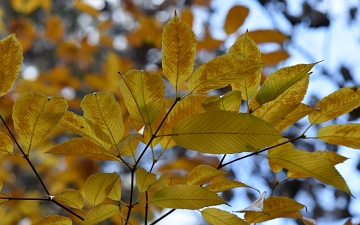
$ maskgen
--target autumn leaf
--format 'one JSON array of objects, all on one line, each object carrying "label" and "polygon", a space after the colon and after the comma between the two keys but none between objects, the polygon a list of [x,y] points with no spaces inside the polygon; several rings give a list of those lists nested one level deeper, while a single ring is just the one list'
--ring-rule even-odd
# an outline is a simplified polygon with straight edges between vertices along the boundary
[{"label": "autumn leaf", "polygon": [[319,139],[327,143],[337,145],[341,145],[357,149],[360,149],[360,124],[332,124],[334,125],[329,125],[320,129],[317,136]]},{"label": "autumn leaf", "polygon": [[309,74],[306,74],[302,79],[290,87],[281,94],[275,99],[260,106],[260,107],[256,108],[257,105],[255,101],[251,101],[249,107],[256,110],[251,114],[262,119],[268,123],[272,125],[276,124],[297,108],[303,99],[306,93],[308,88],[309,78]]},{"label": "autumn leaf", "polygon": [[111,205],[107,204],[108,205],[100,205],[96,206],[88,212],[84,219],[84,221],[80,224],[85,225],[91,225],[96,224],[109,218],[118,212],[119,212],[119,206],[115,205]]},{"label": "autumn leaf", "polygon": [[277,164],[289,170],[313,177],[320,181],[330,185],[351,195],[351,193],[348,187],[343,178],[331,163],[326,159],[320,156],[305,151],[299,150],[282,149],[281,151],[276,151],[276,149],[267,155],[270,162]]},{"label": "autumn leaf", "polygon": [[73,208],[82,209],[82,208],[84,205],[84,201],[83,197],[79,191],[77,190],[71,189],[67,189],[58,194],[54,196],[53,200],[54,200],[65,205]]},{"label": "autumn leaf", "polygon": [[250,188],[254,188],[243,183],[239,181],[233,180],[223,180],[225,181],[221,181],[213,182],[205,186],[205,188],[211,191],[216,192],[220,192],[229,190],[235,188],[241,187]]},{"label": "autumn leaf", "polygon": [[356,108],[360,107],[360,91],[351,87],[346,87],[338,90],[327,96],[318,102],[314,108],[317,109],[309,114],[308,118],[311,124],[319,124],[338,117],[351,111]]},{"label": "autumn leaf", "polygon": [[214,95],[215,96],[209,96],[202,104],[203,108],[208,111],[209,110],[222,110],[239,112],[240,107],[242,99],[242,96],[240,91],[231,91],[222,96],[218,96]]},{"label": "autumn leaf", "polygon": [[120,176],[118,176],[116,181],[112,189],[108,195],[107,197],[110,199],[114,200],[115,201],[119,201],[121,198],[121,192],[122,182]]},{"label": "autumn leaf", "polygon": [[120,156],[130,156],[135,157],[135,152],[140,140],[141,136],[138,134],[129,134],[123,138],[120,142],[117,147],[119,150]]},{"label": "autumn leaf", "polygon": [[219,154],[227,154],[251,151],[255,151],[271,144],[283,136],[274,129],[274,128],[262,120],[251,115],[233,112],[215,110],[199,114],[183,119],[174,126],[172,133],[173,140],[179,145],[189,149],[204,153]]},{"label": "autumn leaf", "polygon": [[243,6],[237,5],[238,6],[233,6],[229,11],[225,20],[224,29],[227,35],[233,33],[239,29],[239,28],[244,22],[249,13],[249,9]]},{"label": "autumn leaf", "polygon": [[45,217],[44,217],[37,221],[32,224],[34,225],[72,225],[72,220],[68,217],[57,215],[49,215]]},{"label": "autumn leaf", "polygon": [[306,76],[316,63],[310,64],[300,64],[293,66],[285,67],[278,70],[270,74],[265,81],[263,85],[259,91],[256,97],[256,101],[261,105],[276,99],[280,95],[290,87]]},{"label": "autumn leaf", "polygon": [[88,177],[85,183],[85,197],[88,202],[94,206],[98,205],[99,204],[104,201],[107,196],[109,195],[113,188],[113,187],[117,181],[118,177],[119,177],[117,173],[113,172],[114,173],[97,173],[92,175]]},{"label": "autumn leaf", "polygon": [[289,38],[289,37],[277,30],[264,30],[258,29],[260,30],[249,31],[248,34],[256,44],[263,43],[272,42],[281,44],[286,40]]},{"label": "autumn leaf", "polygon": [[199,209],[204,207],[222,204],[226,204],[226,202],[216,194],[204,188],[192,185],[188,186],[189,185],[172,185],[174,186],[169,186],[161,189],[154,193],[153,197],[151,201],[154,204],[160,207],[166,208],[187,209]]},{"label": "autumn leaf", "polygon": [[13,151],[13,147],[14,149],[13,143],[10,137],[4,133],[0,131],[0,154],[11,154]]},{"label": "autumn leaf", "polygon": [[45,153],[51,153],[49,154],[68,156],[80,157],[89,158],[95,160],[120,160],[114,155],[116,154],[112,154],[108,151],[89,140],[82,138],[75,138],[66,141],[60,144],[53,147]]},{"label": "autumn leaf", "polygon": [[[248,35],[248,33],[245,33],[237,39],[235,43],[228,49],[228,54],[235,54],[245,58],[248,58],[258,62],[261,61],[261,54],[259,49],[255,43]],[[243,99],[247,101],[255,94],[258,89],[260,84],[261,74],[261,68],[260,68],[248,77],[238,82],[232,83],[231,86],[233,90],[237,90],[241,91]]]},{"label": "autumn leaf", "polygon": [[48,134],[55,126],[65,113],[67,109],[67,104],[65,99],[61,97],[48,97],[42,94],[34,92],[25,92],[17,98],[14,104],[13,115],[14,124],[15,128],[21,137],[24,138],[28,145],[28,152],[32,146],[47,136]]},{"label": "autumn leaf", "polygon": [[216,168],[206,165],[200,165],[196,167],[189,173],[187,180],[187,184],[190,185],[200,185],[210,181],[211,180],[216,177],[221,175],[225,174],[225,172],[220,170],[217,170]]},{"label": "autumn leaf", "polygon": [[142,168],[138,168],[136,172],[136,185],[140,193],[142,193],[148,190],[151,186],[152,185],[157,182],[156,175],[153,173],[148,172],[144,169]]},{"label": "autumn leaf", "polygon": [[227,55],[220,56],[213,59],[197,68],[191,75],[188,82],[188,88],[190,92],[207,92],[216,89],[224,87],[230,84],[241,80],[253,74],[262,67],[262,64],[253,60],[249,59],[244,59],[238,55],[232,54],[225,54]]},{"label": "autumn leaf", "polygon": [[280,132],[284,130],[298,121],[302,118],[308,115],[310,112],[314,111],[314,109],[306,104],[300,103],[293,111],[288,114],[275,124],[273,126]]},{"label": "autumn leaf", "polygon": [[105,137],[98,137],[106,142],[109,138],[108,144],[117,145],[123,137],[124,131],[124,127],[120,107],[114,96],[112,94],[104,92],[94,92],[96,93],[86,95],[81,103],[81,107],[84,111],[84,117],[87,123],[96,125],[97,129],[100,129],[103,133]]},{"label": "autumn leaf", "polygon": [[178,91],[178,86],[182,83],[189,78],[193,70],[195,58],[196,48],[196,38],[194,33],[191,29],[187,24],[183,22],[175,15],[166,25],[163,30],[162,45],[162,62],[163,72],[165,76],[169,81],[175,88],[176,94]]},{"label": "autumn leaf", "polygon": [[250,211],[245,213],[245,220],[251,223],[257,223],[266,221],[271,220],[276,218],[287,217],[292,213],[300,211],[300,210],[305,206],[301,204],[290,198],[284,197],[272,196],[267,199],[265,199],[264,204],[263,212]]},{"label": "autumn leaf", "polygon": [[146,125],[151,125],[155,121],[162,111],[164,98],[165,88],[164,83],[161,77],[157,74],[153,72],[136,70],[131,70],[126,72],[123,78],[120,83],[120,89],[124,98],[125,103],[130,114],[132,118]]},{"label": "autumn leaf", "polygon": [[230,213],[226,211],[214,208],[207,208],[201,211],[201,213],[202,217],[211,225],[227,225],[231,224],[242,225],[248,225],[250,224],[233,214]]},{"label": "autumn leaf", "polygon": [[0,69],[1,67],[0,74],[0,97],[4,95],[9,92],[19,74],[21,65],[23,58],[23,51],[21,45],[16,38],[14,34],[12,34],[0,41]]}]

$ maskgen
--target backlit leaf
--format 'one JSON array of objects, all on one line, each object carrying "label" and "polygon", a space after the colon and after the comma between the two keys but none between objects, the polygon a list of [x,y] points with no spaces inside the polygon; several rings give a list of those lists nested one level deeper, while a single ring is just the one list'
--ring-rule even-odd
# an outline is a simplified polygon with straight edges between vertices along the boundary
[{"label": "backlit leaf", "polygon": [[81,107],[84,112],[84,117],[87,123],[96,125],[97,129],[99,129],[107,136],[103,138],[99,136],[99,138],[105,141],[109,141],[109,144],[116,145],[119,143],[123,136],[124,132],[124,127],[120,107],[114,96],[112,94],[104,92],[94,92],[96,93],[86,95],[81,103]]},{"label": "backlit leaf", "polygon": [[226,18],[224,26],[224,29],[227,35],[233,33],[239,29],[239,28],[244,22],[249,13],[249,9],[243,6],[237,5],[238,6],[233,6],[229,11]]},{"label": "backlit leaf", "polygon": [[89,140],[82,138],[73,138],[75,139],[71,139],[53,147],[45,153],[55,154],[56,155],[71,156],[89,158],[95,160],[120,160],[113,154],[112,154],[104,149],[93,142]]},{"label": "backlit leaf", "polygon": [[[274,151],[281,151],[281,149],[289,150],[293,150],[294,149],[294,145],[285,138],[281,139],[272,144],[272,146],[276,146],[276,148],[273,148],[268,150],[268,154],[270,154]],[[268,160],[268,164],[269,164],[271,170],[275,173],[277,173],[283,170],[283,167],[279,166],[279,165],[274,163],[270,160]],[[283,143],[285,142],[288,142],[284,144]]]},{"label": "backlit leaf", "polygon": [[336,188],[348,193],[348,194],[352,194],[349,189],[343,178],[331,163],[326,159],[320,156],[305,151],[299,150],[289,150],[283,149],[277,152],[275,148],[271,153],[268,154],[268,159],[272,162],[289,170],[313,177],[324,183],[331,185]]},{"label": "backlit leaf", "polygon": [[335,125],[329,125],[320,129],[317,136],[318,138],[327,143],[337,145],[341,145],[353,148],[360,149],[360,124],[347,124],[343,125],[337,124],[333,124]]},{"label": "backlit leaf", "polygon": [[4,133],[0,131],[0,154],[8,154],[13,152],[13,147],[14,149],[13,143],[10,137]]},{"label": "backlit leaf", "polygon": [[139,192],[142,193],[146,191],[150,188],[150,186],[157,182],[156,175],[153,173],[148,172],[144,169],[142,168],[138,168],[136,171],[136,185],[138,189]]},{"label": "backlit leaf", "polygon": [[201,213],[203,218],[211,225],[228,225],[232,224],[241,225],[248,225],[250,224],[233,214],[229,213],[229,212],[214,208],[207,208],[201,211]]},{"label": "backlit leaf", "polygon": [[165,88],[164,83],[161,77],[157,74],[153,72],[137,70],[133,69],[125,73],[124,77],[120,83],[120,89],[124,98],[125,103],[130,114],[132,118],[146,125],[151,125],[156,119],[160,114],[163,107]]},{"label": "backlit leaf", "polygon": [[192,185],[188,186],[189,185],[172,185],[174,186],[169,186],[159,190],[155,192],[151,201],[154,204],[160,207],[166,208],[187,209],[198,209],[209,206],[224,204],[227,204],[224,200],[215,193],[208,190],[204,188]]},{"label": "backlit leaf", "polygon": [[[179,121],[187,117],[200,113],[205,112],[204,108],[203,108],[202,104],[204,101],[208,96],[199,94],[193,94],[195,95],[190,95],[186,97],[177,103],[169,114],[165,122],[161,128],[160,133],[163,134],[170,134],[172,131],[173,126]],[[161,141],[161,146],[165,149],[170,148],[176,145],[177,144],[173,141],[171,136],[164,136]]]},{"label": "backlit leaf", "polygon": [[61,97],[48,97],[42,94],[34,92],[25,92],[18,97],[14,103],[13,116],[14,124],[15,128],[21,137],[24,138],[28,145],[28,152],[32,146],[47,136],[50,132],[55,126],[65,113],[67,109],[67,104],[65,99]]},{"label": "backlit leaf", "polygon": [[256,97],[256,101],[261,105],[275,99],[290,87],[306,76],[316,63],[310,64],[300,64],[292,66],[282,68],[270,74],[265,81],[263,85],[259,91]]},{"label": "backlit leaf", "polygon": [[190,77],[194,66],[195,57],[196,49],[196,38],[194,33],[188,25],[184,22],[183,22],[175,15],[166,25],[163,30],[162,43],[162,62],[163,72],[165,76],[174,87],[175,85],[176,93],[180,84]]},{"label": "backlit leaf", "polygon": [[85,183],[85,197],[87,201],[91,204],[95,206],[102,203],[112,190],[118,178],[119,177],[117,173],[113,172],[114,173],[97,173],[92,175],[88,177]]},{"label": "backlit leaf", "polygon": [[251,115],[233,112],[223,111],[209,111],[204,113],[199,114],[183,119],[174,126],[172,136],[175,142],[183,147],[204,153],[221,154],[237,153],[241,152],[254,151],[262,148],[271,144],[283,136],[268,124],[262,120]]},{"label": "backlit leaf", "polygon": [[122,182],[120,177],[119,175],[113,187],[108,196],[108,198],[113,200],[115,201],[119,201],[121,198],[121,192]]},{"label": "backlit leaf", "polygon": [[110,139],[97,125],[85,120],[84,118],[70,111],[67,111],[58,124],[66,129],[78,134],[87,139],[90,140],[100,146],[107,150],[111,147],[110,140]]},{"label": "backlit leaf", "polygon": [[[262,105],[251,114],[262,119],[268,123],[273,125],[280,121],[284,118],[294,110],[296,109],[303,99],[307,91],[309,80],[309,74],[306,74],[302,79],[290,87],[281,94],[275,99]],[[249,107],[253,109],[254,101],[252,101]]]},{"label": "backlit leaf", "polygon": [[[233,45],[229,48],[228,53],[233,54],[239,55],[256,61],[261,61],[261,54],[259,49],[253,40],[249,37],[247,32],[239,37]],[[241,91],[243,99],[247,101],[255,94],[258,89],[260,84],[261,74],[261,68],[248,77],[238,82],[231,84],[233,90],[237,90]]]},{"label": "backlit leaf", "polygon": [[263,212],[256,212],[254,211],[246,212],[244,218],[245,216],[246,221],[250,222],[251,223],[257,223],[266,221],[271,220],[276,218],[287,217],[292,213],[300,211],[300,210],[305,206],[301,204],[290,198],[284,197],[272,196],[270,197],[264,201],[264,205]]},{"label": "backlit leaf", "polygon": [[96,224],[109,218],[118,212],[119,212],[119,206],[115,205],[98,205],[89,211],[85,217],[83,222],[80,224],[85,225],[91,225]]},{"label": "backlit leaf", "polygon": [[57,215],[49,215],[45,217],[44,217],[37,221],[31,224],[34,225],[72,225],[72,220],[68,217]]},{"label": "backlit leaf", "polygon": [[298,121],[302,118],[304,117],[314,110],[313,108],[305,104],[301,103],[292,111],[283,118],[275,124],[274,123],[274,128],[281,132]]},{"label": "backlit leaf", "polygon": [[232,54],[225,54],[227,55],[220,56],[213,59],[197,68],[190,76],[188,84],[188,88],[190,92],[207,92],[216,89],[224,87],[230,84],[241,80],[253,74],[262,67],[262,64],[253,60],[249,59],[244,59],[238,55]]},{"label": "backlit leaf", "polygon": [[119,153],[120,151],[120,156],[134,156],[134,154],[139,143],[141,136],[137,134],[129,134],[123,138],[118,145]]},{"label": "backlit leaf", "polygon": [[21,65],[23,58],[23,51],[21,45],[16,38],[14,33],[10,35],[0,41],[0,69],[1,67],[0,74],[0,97],[4,95],[9,92],[11,88],[19,74]]},{"label": "backlit leaf", "polygon": [[234,188],[243,187],[248,188],[252,188],[252,187],[245,184],[241,182],[234,180],[223,180],[225,181],[220,181],[211,183],[205,186],[205,188],[211,191],[216,192],[220,192],[229,190]]},{"label": "backlit leaf", "polygon": [[210,96],[204,101],[202,105],[205,110],[220,110],[233,111],[237,112],[239,111],[242,99],[241,92],[239,91],[229,91],[231,92],[227,92],[224,96]]},{"label": "backlit leaf", "polygon": [[56,195],[53,199],[65,205],[73,208],[82,209],[82,208],[84,205],[84,201],[83,197],[79,191],[78,190],[68,189],[67,189]]},{"label": "backlit leaf", "polygon": [[190,185],[200,185],[210,181],[212,179],[225,173],[224,171],[218,170],[216,168],[206,165],[200,165],[196,167],[189,173],[187,180],[187,184]]},{"label": "backlit leaf", "polygon": [[322,123],[340,116],[347,113],[360,106],[360,91],[351,87],[346,87],[340,89],[336,91],[319,101],[315,107],[316,110],[309,114],[308,118],[311,124],[317,124]]}]

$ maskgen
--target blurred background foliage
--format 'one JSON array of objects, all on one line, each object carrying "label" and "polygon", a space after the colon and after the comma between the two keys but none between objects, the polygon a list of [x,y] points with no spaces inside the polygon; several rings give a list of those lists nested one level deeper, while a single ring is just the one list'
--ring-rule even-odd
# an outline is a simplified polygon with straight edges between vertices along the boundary
[{"label": "blurred background foliage", "polygon": [[[15,33],[24,50],[24,59],[20,76],[11,92],[3,97],[0,102],[0,112],[10,127],[12,126],[12,107],[15,99],[20,93],[31,90],[41,92],[48,95],[61,95],[67,99],[71,111],[81,114],[80,101],[85,94],[101,90],[113,93],[117,98],[123,111],[125,127],[128,132],[132,129],[127,119],[128,115],[118,87],[120,76],[117,71],[123,73],[132,68],[155,71],[162,75],[161,60],[161,47],[162,29],[166,23],[176,12],[182,20],[192,27],[198,40],[195,67],[218,55],[224,54],[235,39],[248,30],[250,36],[259,46],[262,52],[262,62],[267,65],[263,71],[262,81],[266,79],[266,75],[277,68],[290,64],[314,62],[333,57],[328,47],[333,44],[329,34],[331,27],[339,18],[333,9],[337,6],[336,1],[314,0],[293,1],[287,0],[273,0],[231,1],[190,0],[10,0],[0,0],[0,37],[4,38],[11,33]],[[41,154],[52,146],[74,136],[58,128],[49,134],[47,140],[36,146],[29,156],[53,194],[58,193],[67,188],[83,189],[83,184],[89,175],[99,170],[118,171],[125,180],[129,171],[110,162],[98,162],[80,158],[60,157]],[[288,180],[275,188],[274,194],[294,198],[308,206],[308,217],[325,221],[334,221],[360,215],[349,211],[350,202],[357,201],[344,193],[328,187],[312,179]],[[4,182],[4,191],[14,196],[23,196],[34,197],[42,195],[40,185],[25,161],[18,156],[0,155],[0,177]],[[43,203],[28,201],[13,201],[0,206],[1,224],[26,224],[50,213],[66,213],[49,203]],[[263,185],[264,190],[271,190],[274,185],[275,177],[261,157],[253,157],[245,162],[237,163],[228,168],[228,175],[236,178],[255,187],[259,184]],[[219,160],[216,156],[202,155],[176,147],[167,151],[157,171],[163,171],[181,169],[177,179],[180,184],[185,174],[199,164],[217,165]],[[354,61],[335,61],[336,66],[323,63],[318,66],[317,73],[337,87],[360,84],[355,75],[357,67]],[[344,29],[350,29],[359,25],[358,11],[359,1],[350,1],[341,5],[341,12],[347,20]],[[222,197],[233,202],[249,203],[257,198],[255,191],[245,191],[239,192],[225,192]],[[311,142],[294,143],[310,151],[327,149],[337,151],[337,147]],[[293,129],[285,131],[289,138],[300,132],[303,125],[300,121]],[[314,105],[319,98],[314,91],[307,99],[309,105]],[[355,121],[359,116],[360,110],[354,110],[346,120]],[[140,221],[143,209],[139,207],[137,216],[133,217],[133,224]],[[168,84],[166,95],[170,100],[174,92]],[[333,207],[324,203],[324,197],[332,199]],[[360,162],[354,169],[354,176],[359,176]],[[130,185],[123,181],[124,194]],[[117,223],[117,217],[103,224]],[[225,90],[217,90],[215,94],[221,94]],[[321,45],[314,48],[313,44],[319,43],[319,38]],[[354,38],[359,40],[360,35],[359,31]],[[255,177],[251,183],[245,179]],[[0,129],[5,132],[4,126],[0,125]]]}]

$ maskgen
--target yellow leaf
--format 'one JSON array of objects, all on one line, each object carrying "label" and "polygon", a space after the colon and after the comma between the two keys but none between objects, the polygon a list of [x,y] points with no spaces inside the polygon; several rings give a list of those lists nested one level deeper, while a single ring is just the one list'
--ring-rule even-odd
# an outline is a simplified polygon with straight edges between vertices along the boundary
[{"label": "yellow leaf", "polygon": [[290,55],[286,51],[280,50],[278,51],[274,51],[269,53],[265,53],[261,54],[261,58],[263,63],[267,65],[274,65],[280,63],[282,61],[288,59]]},{"label": "yellow leaf", "polygon": [[11,154],[13,151],[13,143],[10,137],[4,133],[0,131],[0,154]]},{"label": "yellow leaf", "polygon": [[151,185],[151,189],[150,187],[149,192],[155,192],[165,187],[167,187],[171,184],[172,178],[170,173],[168,172],[164,172],[160,177],[158,181],[153,185]]},{"label": "yellow leaf", "polygon": [[277,30],[256,30],[254,31],[249,31],[248,34],[254,41],[256,43],[273,42],[281,44],[286,40],[288,39],[288,36],[284,35],[284,34]]},{"label": "yellow leaf", "polygon": [[27,15],[30,14],[40,7],[42,4],[42,0],[11,0],[10,2],[11,6],[16,12]]},{"label": "yellow leaf", "polygon": [[244,22],[249,13],[249,9],[243,6],[238,5],[233,7],[229,10],[229,11],[226,18],[224,26],[224,29],[227,35],[231,34],[238,30],[239,28]]},{"label": "yellow leaf", "polygon": [[285,91],[304,77],[306,76],[316,63],[310,64],[300,64],[292,66],[282,68],[274,72],[268,76],[263,85],[259,91],[256,97],[256,101],[261,105],[276,99],[280,95]]},{"label": "yellow leaf", "polygon": [[118,212],[119,212],[119,206],[115,205],[98,205],[89,211],[85,217],[83,223],[82,221],[81,225],[90,225],[97,224],[109,218]]},{"label": "yellow leaf", "polygon": [[113,200],[116,201],[120,201],[121,197],[121,192],[122,182],[120,176],[118,176],[116,181],[113,187],[108,196],[108,198]]},{"label": "yellow leaf", "polygon": [[318,155],[312,154],[308,152],[300,150],[289,150],[283,149],[278,151],[277,152],[275,148],[268,156],[269,161],[285,168],[289,170],[313,177],[320,181],[330,185],[351,195],[351,193],[348,187],[343,178],[331,163],[326,159]]},{"label": "yellow leaf", "polygon": [[214,208],[207,208],[201,211],[201,213],[203,218],[211,225],[227,225],[231,224],[242,225],[248,225],[250,224],[233,214],[229,213],[229,212]]},{"label": "yellow leaf", "polygon": [[25,139],[29,146],[28,152],[32,146],[47,136],[50,132],[55,126],[65,113],[67,109],[67,104],[65,99],[61,97],[48,97],[42,94],[34,92],[25,92],[17,98],[14,104],[13,114],[14,126],[17,131],[21,137]]},{"label": "yellow leaf", "polygon": [[155,121],[162,111],[164,98],[165,88],[164,83],[161,77],[157,74],[153,72],[137,70],[133,70],[127,71],[120,83],[120,88],[126,105],[131,117],[145,125],[151,125]]},{"label": "yellow leaf", "polygon": [[[306,93],[308,87],[309,79],[309,74],[306,74],[302,79],[287,89],[275,99],[262,105],[251,114],[262,119],[268,123],[273,125],[280,121],[284,118],[294,110],[296,109],[303,99]],[[254,101],[252,101],[249,107],[252,108],[254,107]]]},{"label": "yellow leaf", "polygon": [[220,181],[211,183],[205,186],[205,188],[211,191],[216,192],[220,192],[229,190],[235,188],[241,187],[252,188],[252,187],[245,184],[241,182],[234,180],[223,180],[225,181]]},{"label": "yellow leaf", "polygon": [[68,217],[57,215],[49,215],[45,217],[44,217],[37,221],[32,224],[33,225],[72,225],[72,220]]},{"label": "yellow leaf", "polygon": [[138,189],[139,192],[142,193],[148,190],[151,186],[157,182],[156,175],[153,173],[148,172],[144,169],[142,168],[138,168],[136,171],[136,185]]},{"label": "yellow leaf", "polygon": [[360,124],[347,124],[343,125],[337,124],[333,124],[335,125],[329,125],[320,129],[317,136],[319,139],[327,143],[337,145],[341,145],[357,149],[360,149]]},{"label": "yellow leaf", "polygon": [[[278,147],[268,150],[268,154],[270,154],[274,151],[281,151],[281,149],[287,150],[291,150],[295,148],[294,147],[292,143],[290,142],[284,144],[281,143],[283,143],[288,141],[289,140],[284,138],[279,140],[273,144],[272,145],[272,146],[276,146]],[[269,165],[271,170],[275,173],[277,173],[283,170],[283,167],[280,166],[276,164],[269,160],[268,159],[268,163]],[[279,145],[280,144],[281,144],[283,145]]]},{"label": "yellow leaf", "polygon": [[84,205],[84,201],[83,197],[79,191],[77,190],[71,189],[67,189],[56,195],[53,199],[65,205],[73,208],[82,209],[82,208]]},{"label": "yellow leaf", "polygon": [[190,7],[186,7],[182,10],[180,18],[181,20],[182,21],[187,24],[190,28],[193,26],[193,17],[194,17]]},{"label": "yellow leaf", "polygon": [[83,12],[87,13],[92,16],[94,17],[99,16],[97,15],[101,12],[100,11],[94,8],[88,4],[84,3],[83,1],[77,0],[74,5],[74,8],[81,12]]},{"label": "yellow leaf", "polygon": [[134,154],[139,143],[141,136],[138,134],[129,134],[123,138],[118,145],[119,153],[120,151],[120,156],[133,156],[134,158]]},{"label": "yellow leaf", "polygon": [[239,112],[242,99],[241,92],[239,91],[229,91],[231,92],[227,92],[224,96],[210,96],[204,101],[202,105],[205,110],[222,110]]},{"label": "yellow leaf", "polygon": [[160,207],[166,208],[187,209],[198,209],[209,206],[224,204],[227,204],[224,200],[215,193],[208,190],[204,188],[192,185],[189,186],[185,185],[172,185],[174,186],[169,186],[161,189],[154,193],[151,203],[152,203]]},{"label": "yellow leaf", "polygon": [[360,106],[360,91],[353,87],[345,87],[347,88],[342,88],[336,91],[319,101],[315,107],[316,110],[309,114],[308,118],[311,124],[317,124],[322,123],[340,116],[347,113]]},{"label": "yellow leaf", "polygon": [[200,185],[208,182],[214,178],[223,174],[226,172],[218,170],[216,168],[206,165],[200,165],[196,167],[189,173],[187,180],[187,184],[190,185]]},{"label": "yellow leaf", "polygon": [[[314,151],[316,152],[312,152],[311,154],[320,156],[326,159],[333,165],[344,162],[347,158],[338,154],[334,152],[328,151]],[[300,173],[289,170],[287,173],[288,178],[294,178],[294,179],[310,177],[307,175]]]},{"label": "yellow leaf", "polygon": [[12,34],[0,41],[0,69],[1,67],[0,76],[0,97],[4,95],[9,92],[11,88],[19,74],[21,65],[23,58],[23,51],[21,45],[16,38],[14,34]]},{"label": "yellow leaf", "polygon": [[314,110],[313,108],[305,104],[301,103],[293,110],[293,111],[288,114],[275,124],[274,123],[274,128],[281,132],[298,121],[302,118],[304,117]]},{"label": "yellow leaf", "polygon": [[114,172],[110,174],[108,173],[97,173],[92,175],[88,177],[85,183],[85,197],[89,203],[95,206],[103,202],[112,190],[118,178],[119,177],[117,173]]},{"label": "yellow leaf", "polygon": [[84,118],[72,112],[68,111],[67,111],[58,124],[59,125],[75,133],[80,135],[85,138],[92,141],[93,142],[107,150],[111,147],[111,144],[109,144],[110,140],[104,132],[95,124],[87,122]]},{"label": "yellow leaf", "polygon": [[75,139],[71,139],[53,147],[45,153],[55,154],[56,155],[71,156],[89,158],[95,160],[120,160],[113,154],[112,154],[104,149],[93,142],[83,138],[73,138]]},{"label": "yellow leaf", "polygon": [[[177,103],[169,114],[163,125],[160,130],[159,134],[167,134],[171,133],[173,126],[179,121],[187,117],[200,113],[205,112],[204,108],[203,108],[202,104],[207,97],[206,95],[194,94],[196,95],[190,95],[186,97]],[[170,136],[164,136],[161,141],[161,146],[165,149],[170,148],[176,145],[176,144],[172,139]]]},{"label": "yellow leaf", "polygon": [[180,84],[190,77],[194,66],[195,57],[196,49],[196,39],[195,35],[189,26],[184,22],[183,22],[175,15],[166,25],[163,30],[162,43],[162,62],[163,72],[165,76],[173,86],[175,86],[176,94]]},{"label": "yellow leaf", "polygon": [[183,147],[204,153],[219,154],[226,154],[253,151],[260,149],[271,144],[283,136],[274,129],[274,128],[262,120],[251,115],[233,112],[214,110],[199,114],[183,119],[174,126],[172,136],[175,142]]},{"label": "yellow leaf", "polygon": [[225,54],[225,55],[217,57],[202,65],[195,70],[191,75],[188,82],[188,88],[190,92],[207,92],[216,89],[224,87],[230,84],[241,80],[253,74],[262,67],[262,64],[253,60],[249,59],[242,59],[244,58],[235,54]]},{"label": "yellow leaf", "polygon": [[[86,95],[81,103],[81,107],[84,112],[84,117],[87,123],[95,125],[99,129],[104,133],[103,137],[99,137],[101,140],[108,141],[109,144],[116,145],[119,143],[123,136],[124,132],[124,127],[120,107],[114,96],[112,94],[104,92],[94,92],[96,93]],[[94,132],[100,132],[99,130]]]},{"label": "yellow leaf", "polygon": [[287,217],[288,215],[301,210],[301,209],[305,206],[301,204],[290,198],[284,197],[272,196],[270,197],[264,201],[264,205],[263,212],[257,212],[253,211],[247,212],[245,214],[245,220],[251,223],[257,223],[266,221],[271,220],[277,218]]}]

